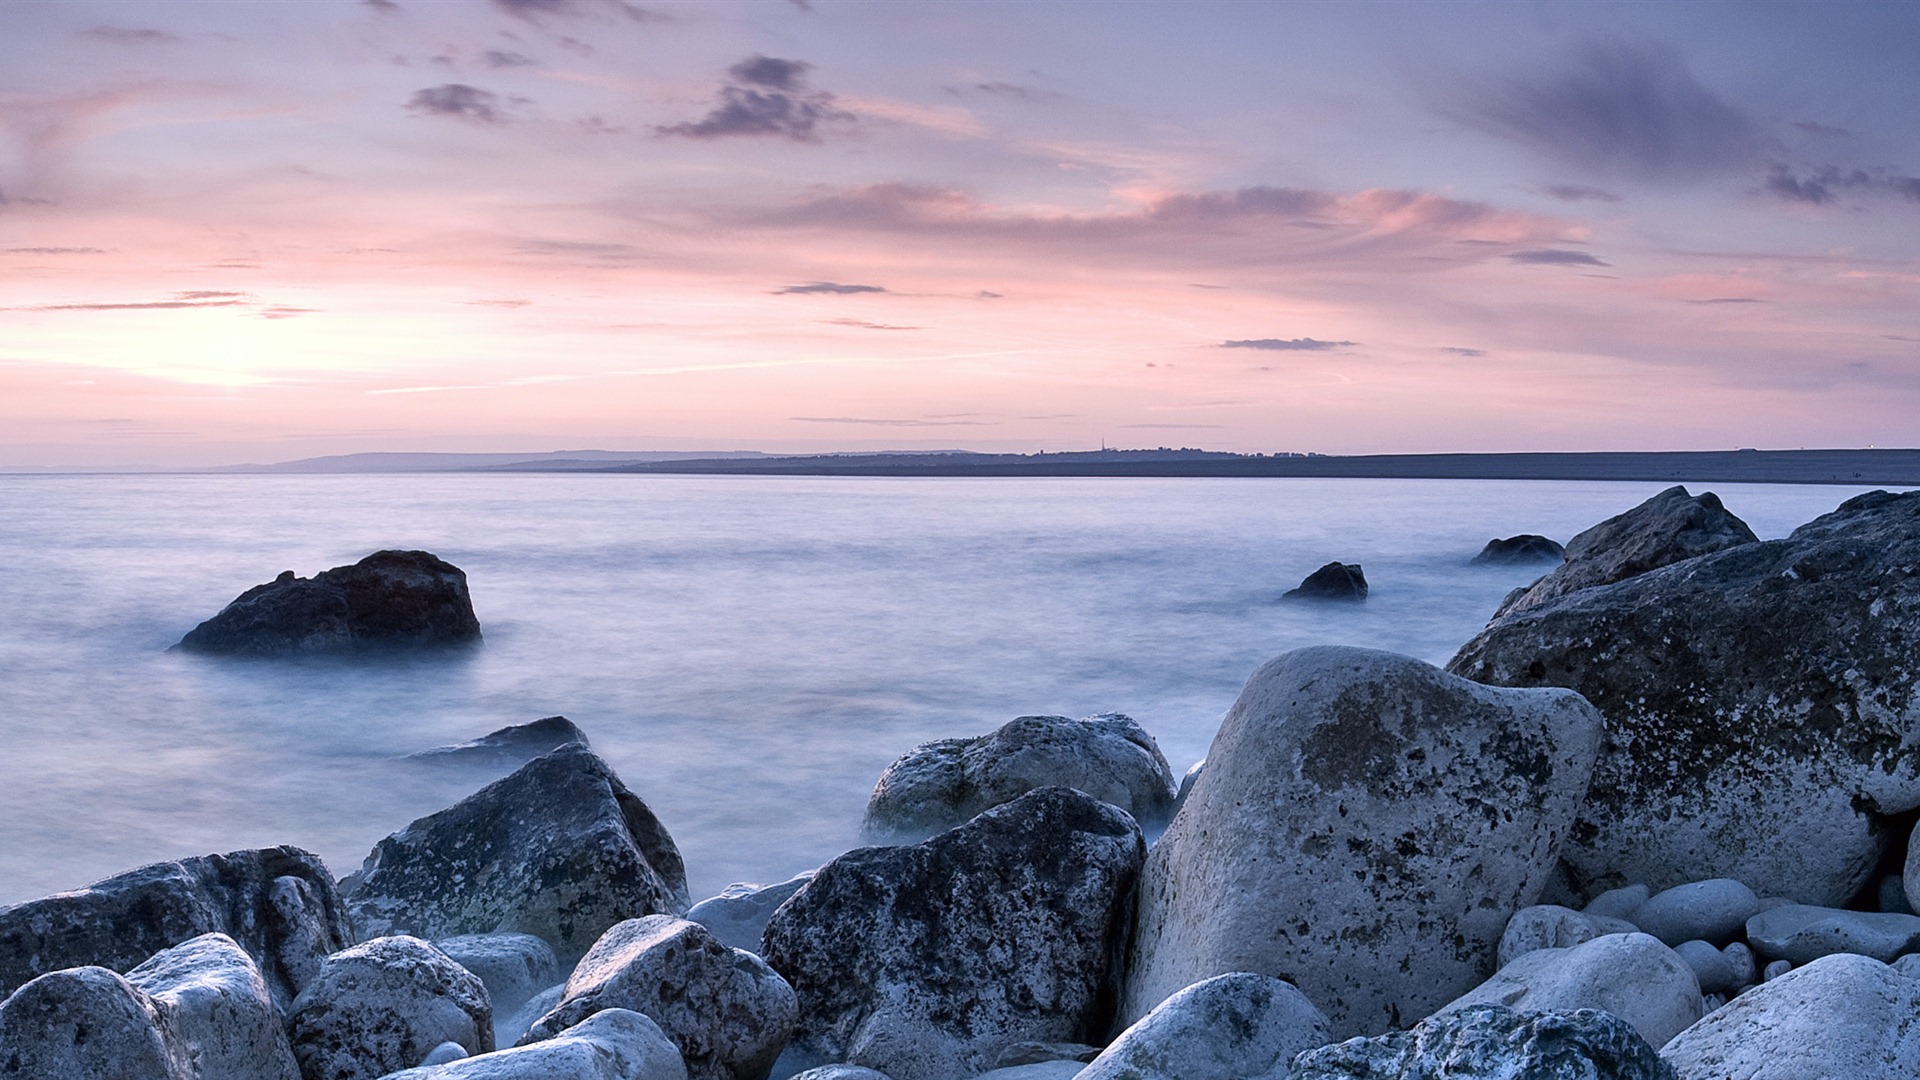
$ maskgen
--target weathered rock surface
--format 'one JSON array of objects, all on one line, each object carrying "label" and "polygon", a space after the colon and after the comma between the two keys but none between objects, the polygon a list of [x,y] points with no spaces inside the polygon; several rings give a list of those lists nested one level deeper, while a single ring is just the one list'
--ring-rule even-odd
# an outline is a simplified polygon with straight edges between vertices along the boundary
[{"label": "weathered rock surface", "polygon": [[111,877],[88,887],[0,909],[0,996],[49,971],[93,965],[124,972],[161,951],[208,933],[224,933],[252,956],[280,1005],[290,1001],[325,956],[350,942],[346,915],[330,873],[317,856],[290,846],[225,853],[154,864]]},{"label": "weathered rock surface", "polygon": [[1523,1015],[1498,1006],[1480,1005],[1441,1017],[1428,1018],[1413,1028],[1371,1038],[1358,1038],[1307,1052],[1296,1058],[1289,1080],[1674,1080],[1674,1071],[1631,1027],[1606,1012],[1593,1010]]},{"label": "weathered rock surface", "polygon": [[1608,738],[1587,802],[1562,854],[1574,890],[1588,893],[1631,880],[1663,889],[1709,876],[1738,879],[1759,892],[1827,906],[1843,905],[1872,875],[1886,842],[1886,816],[1920,807],[1920,698],[1915,685],[1920,663],[1920,493],[1876,493],[1859,496],[1781,540],[1747,543],[1513,612],[1494,621],[1453,659],[1448,670],[1492,685],[1569,687],[1581,693],[1606,715]]},{"label": "weathered rock surface", "polygon": [[165,1017],[151,998],[117,974],[103,967],[82,966],[38,976],[0,1003],[0,1076],[25,1080],[197,1080],[185,1049],[168,1039]]},{"label": "weathered rock surface", "polygon": [[1800,905],[1783,905],[1756,914],[1745,923],[1748,943],[1760,955],[1769,960],[1788,960],[1797,967],[1820,957],[1836,953],[1859,954],[1887,963],[1904,953],[1920,949],[1920,916],[1847,910]]},{"label": "weathered rock surface", "polygon": [[1486,982],[1435,1012],[1441,1015],[1480,1005],[1500,1005],[1524,1012],[1568,1012],[1579,1009],[1601,1009],[1631,1025],[1652,1046],[1659,1047],[1702,1016],[1702,990],[1691,967],[1678,954],[1647,934],[1630,933],[1607,935],[1570,948],[1537,950],[1517,957]]},{"label": "weathered rock surface", "polygon": [[1553,852],[1579,806],[1600,737],[1601,717],[1574,693],[1515,693],[1476,685],[1411,658],[1364,649],[1321,647],[1285,653],[1256,672],[1220,727],[1203,773],[1180,813],[1149,855],[1141,887],[1141,909],[1122,1013],[1129,1023],[1181,988],[1220,973],[1248,971],[1288,978],[1328,1015],[1337,1038],[1411,1022],[1492,975],[1496,946],[1513,912],[1532,902],[1553,867]]},{"label": "weathered rock surface", "polygon": [[529,934],[509,933],[505,934],[465,935],[434,941],[434,946],[479,979],[487,988],[496,1022],[512,1016],[536,995],[563,976],[552,949],[541,939]]},{"label": "weathered rock surface", "polygon": [[597,941],[574,969],[559,1003],[529,1028],[521,1045],[550,1038],[607,1008],[631,1009],[653,1019],[679,1050],[691,1080],[762,1080],[791,1035],[799,1009],[793,989],[756,954],[724,945],[698,923],[660,914],[618,923]]},{"label": "weathered rock surface", "polygon": [[1674,486],[1654,496],[1634,508],[1583,531],[1566,544],[1563,565],[1503,605],[1501,614],[1522,610],[1579,590],[1610,584],[1701,555],[1758,542],[1748,525],[1725,509],[1716,495],[1709,492],[1693,498],[1683,486]]},{"label": "weathered rock surface", "polygon": [[1514,959],[1534,950],[1570,948],[1605,935],[1636,932],[1639,928],[1626,920],[1574,911],[1559,905],[1536,905],[1519,910],[1509,921],[1500,941],[1496,955],[1497,964],[1503,968]]},{"label": "weathered rock surface", "polygon": [[1117,968],[1145,843],[1138,827],[1123,811],[1072,789],[1040,788],[915,846],[862,848],[834,859],[776,913],[766,930],[764,956],[800,995],[799,1046],[825,1059],[876,1068],[899,1080],[945,1080],[989,1069],[999,1048],[1017,1040],[1097,1042],[1109,1031]]},{"label": "weathered rock surface", "polygon": [[568,744],[539,758],[448,809],[419,820],[378,843],[359,873],[341,882],[363,936],[402,933],[433,939],[469,934],[528,933],[547,940],[563,963],[572,963],[610,926],[636,915],[683,911],[688,903],[683,864],[672,839],[644,802],[627,789],[603,761],[580,744]]},{"label": "weathered rock surface", "polygon": [[815,872],[809,870],[786,881],[772,885],[737,883],[730,885],[719,894],[693,905],[686,913],[687,919],[701,924],[726,946],[758,952],[766,925],[775,910],[809,881]]},{"label": "weathered rock surface", "polygon": [[271,994],[252,958],[225,934],[207,934],[158,953],[127,973],[125,981],[148,996],[161,1018],[165,1038],[197,1080],[299,1080],[299,1071]]},{"label": "weathered rock surface", "polygon": [[1695,882],[1669,888],[1651,896],[1634,914],[1633,921],[1640,929],[1671,946],[1692,940],[1702,940],[1724,945],[1740,934],[1748,919],[1760,910],[1761,902],[1754,892],[1739,881],[1722,878]]},{"label": "weathered rock surface", "polygon": [[183,637],[175,648],[198,653],[259,656],[341,652],[375,648],[415,648],[466,645],[480,641],[480,632],[463,571],[425,551],[382,550],[348,566],[336,567],[306,579],[286,570],[273,582],[253,587]]},{"label": "weathered rock surface", "polygon": [[865,1067],[838,1063],[819,1066],[796,1074],[789,1080],[891,1080],[886,1074]]},{"label": "weathered rock surface", "polygon": [[1878,961],[1855,955],[1832,955],[1790,971],[1740,995],[1670,1041],[1661,1051],[1681,1080],[1805,1080],[1823,1078],[1854,1080],[1892,1080],[1920,1075],[1920,982],[1905,977]]},{"label": "weathered rock surface", "polygon": [[1325,1016],[1292,984],[1265,975],[1234,973],[1214,977],[1179,991],[1125,1031],[1080,1073],[1080,1080],[1244,1080],[1284,1072],[1295,1055],[1333,1041]]},{"label": "weathered rock surface", "polygon": [[1299,586],[1282,594],[1281,600],[1296,601],[1321,601],[1354,602],[1364,601],[1368,593],[1368,586],[1360,564],[1346,564],[1335,561],[1327,564],[1308,575]]},{"label": "weathered rock surface", "polygon": [[918,840],[963,823],[976,815],[1041,786],[1069,786],[1128,811],[1144,828],[1160,824],[1169,818],[1176,789],[1170,767],[1153,738],[1130,717],[1109,713],[1078,720],[1057,716],[1022,716],[989,734],[973,738],[940,740],[920,745],[888,765],[869,799],[862,831],[885,841]]},{"label": "weathered rock surface", "polygon": [[527,723],[500,728],[481,737],[465,742],[431,748],[408,755],[409,760],[433,764],[441,763],[486,766],[518,765],[569,743],[589,744],[583,731],[564,716],[551,716]]},{"label": "weathered rock surface", "polygon": [[371,940],[329,957],[311,984],[298,996],[286,1021],[295,1057],[306,1080],[371,1080],[417,1065],[440,1044],[454,1041],[473,1055],[493,1051],[491,1006],[482,982],[425,941],[403,935]]},{"label": "weathered rock surface", "polygon": [[548,1041],[465,1058],[444,1065],[409,1069],[391,1074],[383,1080],[687,1080],[687,1072],[674,1045],[648,1017],[625,1009],[606,1009]]},{"label": "weathered rock surface", "polygon": [[1503,539],[1491,539],[1470,562],[1475,565],[1510,565],[1540,563],[1558,564],[1564,560],[1566,551],[1558,542],[1537,534],[1521,534]]}]

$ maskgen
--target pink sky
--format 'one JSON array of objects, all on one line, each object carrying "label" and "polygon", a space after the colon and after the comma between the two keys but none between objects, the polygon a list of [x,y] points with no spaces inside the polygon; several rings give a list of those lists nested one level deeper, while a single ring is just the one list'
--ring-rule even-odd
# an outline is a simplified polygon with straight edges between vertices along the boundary
[{"label": "pink sky", "polygon": [[1920,445],[1920,15],[1908,5],[1133,4],[395,0],[298,4],[71,0],[6,5],[0,66],[0,465],[208,465],[367,450],[1089,448],[1100,444],[1329,453]]}]

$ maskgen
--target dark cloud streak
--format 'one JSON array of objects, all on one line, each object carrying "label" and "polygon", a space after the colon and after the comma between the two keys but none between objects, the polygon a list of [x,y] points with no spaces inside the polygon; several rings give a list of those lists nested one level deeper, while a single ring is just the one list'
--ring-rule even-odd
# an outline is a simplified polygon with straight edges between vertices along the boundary
[{"label": "dark cloud streak", "polygon": [[508,118],[501,108],[499,98],[495,93],[464,84],[450,83],[417,91],[411,98],[406,107],[411,110],[431,115],[446,116],[491,124],[504,124]]},{"label": "dark cloud streak", "polygon": [[876,294],[889,292],[885,287],[855,284],[845,284],[830,282],[813,282],[808,284],[783,287],[775,291],[772,295],[828,294],[833,295]]},{"label": "dark cloud streak", "polygon": [[1507,253],[1506,258],[1513,262],[1525,265],[1609,266],[1610,264],[1586,252],[1563,249],[1536,249]]}]

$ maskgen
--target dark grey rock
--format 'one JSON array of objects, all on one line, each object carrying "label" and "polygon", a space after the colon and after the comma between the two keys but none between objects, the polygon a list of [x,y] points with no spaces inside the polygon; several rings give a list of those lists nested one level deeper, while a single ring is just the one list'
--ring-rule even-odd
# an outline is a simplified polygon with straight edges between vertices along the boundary
[{"label": "dark grey rock", "polygon": [[518,765],[569,743],[589,744],[584,732],[564,716],[552,716],[527,723],[503,727],[479,738],[460,743],[431,748],[408,755],[407,759],[432,764],[446,763],[491,766]]},{"label": "dark grey rock", "polygon": [[1801,905],[1783,905],[1760,913],[1747,920],[1745,928],[1748,944],[1761,956],[1769,960],[1788,960],[1798,967],[1820,957],[1839,952],[1868,956],[1885,963],[1920,947],[1920,916],[1874,912],[1865,912]]},{"label": "dark grey rock", "polygon": [[815,872],[810,870],[775,885],[731,884],[718,895],[699,902],[687,910],[686,918],[703,925],[719,940],[730,947],[758,952],[766,925],[775,910],[809,881]]},{"label": "dark grey rock", "polygon": [[1305,1052],[1296,1058],[1288,1080],[1674,1080],[1674,1070],[1626,1023],[1599,1009],[1521,1014],[1499,1006],[1482,1005],[1423,1021],[1411,1029],[1369,1038],[1363,1037]]},{"label": "dark grey rock", "polygon": [[1521,534],[1507,538],[1490,540],[1470,562],[1475,565],[1512,565],[1542,563],[1561,563],[1565,557],[1565,549],[1557,542],[1538,534]]},{"label": "dark grey rock", "polygon": [[598,1013],[552,1039],[527,1046],[468,1057],[437,1066],[411,1069],[392,1074],[383,1080],[687,1080],[687,1073],[675,1046],[649,1017],[624,1009],[608,1009]]},{"label": "dark grey rock", "polygon": [[1704,940],[1719,946],[1729,942],[1741,933],[1748,919],[1759,911],[1759,898],[1747,886],[1736,880],[1720,878],[1674,886],[1651,896],[1635,913],[1633,921],[1640,929],[1671,946],[1694,940]]},{"label": "dark grey rock", "polygon": [[1019,1041],[1100,1041],[1110,1028],[1119,957],[1130,916],[1129,905],[1145,847],[1139,828],[1125,812],[1075,790],[1040,788],[915,846],[855,849],[828,864],[775,914],[766,931],[763,955],[799,994],[800,1020],[796,1046],[819,1061],[850,1063],[878,1069],[900,1080],[948,1080],[989,1069],[1002,1046]]},{"label": "dark grey rock", "polygon": [[1248,973],[1234,973],[1214,977],[1179,991],[1119,1035],[1079,1076],[1084,1080],[1248,1080],[1284,1070],[1298,1053],[1327,1044],[1333,1038],[1325,1017],[1293,984],[1267,976]]},{"label": "dark grey rock", "polygon": [[1888,817],[1920,806],[1920,741],[1912,736],[1920,699],[1912,650],[1920,635],[1920,493],[1877,493],[1859,496],[1781,540],[1747,543],[1656,569],[1602,588],[1583,589],[1496,619],[1449,663],[1449,670],[1492,685],[1568,687],[1582,694],[1606,715],[1608,738],[1584,809],[1561,854],[1574,890],[1587,894],[1633,880],[1661,889],[1711,877],[1737,878],[1759,892],[1832,907],[1846,903],[1872,876],[1888,841]]},{"label": "dark grey rock", "polygon": [[348,566],[336,567],[306,579],[286,570],[275,581],[248,589],[217,614],[187,633],[174,648],[207,654],[263,656],[470,645],[481,639],[464,572],[427,552],[382,550]]},{"label": "dark grey rock", "polygon": [[1681,1080],[1826,1080],[1896,1080],[1920,1074],[1920,984],[1877,961],[1856,955],[1831,955],[1785,973],[1738,996],[1671,1040],[1661,1051]]},{"label": "dark grey rock", "polygon": [[1368,586],[1361,565],[1331,562],[1308,575],[1299,586],[1282,594],[1282,601],[1321,601],[1354,602],[1364,601],[1368,593]]},{"label": "dark grey rock", "polygon": [[1076,1042],[1043,1042],[1027,1040],[1010,1043],[1002,1047],[994,1058],[994,1068],[999,1069],[1056,1061],[1071,1061],[1083,1064],[1090,1062],[1101,1053],[1101,1047]]},{"label": "dark grey rock", "polygon": [[431,939],[473,934],[529,933],[548,941],[563,964],[573,962],[610,926],[639,914],[683,912],[688,903],[683,864],[671,837],[643,801],[627,789],[604,762],[581,744],[567,744],[533,761],[450,808],[417,821],[378,843],[359,873],[343,881],[349,907],[364,936],[404,933]]},{"label": "dark grey rock", "polygon": [[915,841],[963,823],[979,813],[1041,786],[1070,786],[1128,811],[1145,829],[1162,824],[1170,815],[1176,789],[1169,765],[1151,736],[1131,717],[1109,713],[1078,720],[1057,716],[1020,716],[984,737],[938,740],[918,746],[889,765],[874,788],[866,810],[862,831],[883,842]]},{"label": "dark grey rock", "polygon": [[1726,954],[1709,942],[1700,939],[1681,943],[1673,947],[1673,952],[1692,970],[1700,991],[1704,995],[1729,995],[1751,980],[1751,964],[1747,965],[1749,978],[1744,979]]},{"label": "dark grey rock", "polygon": [[557,1005],[532,1025],[519,1044],[526,1045],[554,1037],[596,1013],[609,1008],[631,1009],[653,1019],[681,1052],[690,1080],[763,1080],[792,1033],[798,1008],[793,989],[756,954],[725,946],[700,924],[660,914],[621,922],[601,937],[576,966]]},{"label": "dark grey rock", "polygon": [[347,917],[330,873],[317,856],[290,846],[232,852],[153,864],[111,877],[88,887],[0,909],[0,996],[49,971],[93,965],[124,972],[163,950],[208,933],[224,933],[253,957],[280,1005],[290,1002],[324,957],[350,943]]},{"label": "dark grey rock", "polygon": [[417,1065],[441,1043],[454,1042],[473,1055],[493,1051],[491,1009],[483,983],[424,940],[396,935],[366,942],[329,957],[312,983],[297,998],[287,1018],[287,1030],[304,1080],[371,1080]]},{"label": "dark grey rock", "polygon": [[1217,732],[1199,782],[1147,859],[1122,1017],[1131,1023],[1177,990],[1215,975],[1244,970],[1289,979],[1328,1015],[1336,1037],[1380,1030],[1424,1015],[1491,976],[1497,945],[1513,913],[1532,902],[1553,870],[1555,848],[1575,817],[1601,737],[1601,717],[1572,692],[1513,693],[1468,682],[1415,659],[1364,649],[1322,647],[1289,652],[1257,670]]},{"label": "dark grey rock", "polygon": [[1645,933],[1606,935],[1569,948],[1536,950],[1515,958],[1487,981],[1435,1012],[1436,1016],[1490,1003],[1525,1012],[1566,1012],[1579,1009],[1599,1009],[1631,1025],[1649,1044],[1658,1047],[1702,1017],[1702,991],[1695,975],[1683,957]]}]

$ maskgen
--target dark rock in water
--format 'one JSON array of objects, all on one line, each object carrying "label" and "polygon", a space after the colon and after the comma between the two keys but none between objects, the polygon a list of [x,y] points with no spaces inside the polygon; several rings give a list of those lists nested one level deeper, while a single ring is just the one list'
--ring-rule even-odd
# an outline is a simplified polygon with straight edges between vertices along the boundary
[{"label": "dark rock in water", "polygon": [[1365,599],[1369,588],[1360,565],[1332,562],[1315,571],[1302,581],[1300,586],[1283,594],[1282,600],[1310,600],[1359,602]]},{"label": "dark rock in water", "polygon": [[1104,714],[1079,720],[1058,716],[1022,716],[985,736],[939,740],[918,746],[890,764],[878,781],[866,809],[862,832],[885,842],[915,841],[961,824],[982,812],[1041,786],[1068,786],[1129,811],[1144,828],[1160,825],[1170,816],[1175,789],[1170,767],[1152,737],[1135,720],[1120,714]]},{"label": "dark rock in water", "polygon": [[491,1005],[482,981],[426,942],[403,936],[377,938],[330,956],[316,977],[295,1002],[287,1018],[287,1031],[302,1073],[309,1080],[372,1080],[417,1065],[439,1045],[451,1041],[473,1056],[493,1051]]},{"label": "dark rock in water", "polygon": [[671,837],[644,802],[625,787],[609,767],[582,744],[570,743],[531,762],[452,807],[419,820],[378,843],[359,872],[342,881],[350,910],[364,935],[403,933],[430,939],[470,934],[529,933],[547,941],[565,965],[576,961],[607,928],[630,917],[684,911],[689,902],[682,860]]},{"label": "dark rock in water", "polygon": [[1133,887],[1145,849],[1140,829],[1125,812],[1070,788],[1039,788],[916,846],[861,848],[833,860],[775,914],[766,931],[763,954],[799,995],[800,1017],[796,1045],[817,1059],[866,1066],[900,1080],[945,1080],[988,1070],[1003,1047],[1019,1041],[1099,1043],[1109,1030]]},{"label": "dark rock in water", "polygon": [[1536,534],[1522,534],[1507,538],[1490,540],[1470,562],[1475,565],[1508,565],[1538,563],[1560,563],[1565,557],[1565,549],[1555,540]]},{"label": "dark rock in water", "polygon": [[1709,492],[1693,498],[1683,486],[1671,487],[1631,509],[1577,534],[1564,548],[1564,564],[1528,588],[1507,599],[1495,617],[1534,606],[1573,592],[1618,582],[1687,559],[1757,542],[1757,537],[1745,523],[1724,508],[1717,496]]},{"label": "dark rock in water", "polygon": [[503,727],[479,738],[461,743],[430,748],[408,755],[409,760],[437,763],[489,765],[518,764],[570,743],[589,745],[585,733],[564,716],[552,716],[524,724]]},{"label": "dark rock in water", "polygon": [[349,566],[335,567],[306,580],[286,570],[275,581],[248,589],[214,617],[198,625],[174,647],[185,651],[227,655],[283,655],[399,648],[445,647],[479,642],[480,632],[463,571],[427,552],[383,550]]},{"label": "dark rock in water", "polygon": [[55,970],[91,965],[125,971],[165,949],[208,933],[225,933],[252,956],[280,1004],[291,1000],[326,955],[345,947],[350,939],[347,917],[331,875],[317,856],[290,846],[213,855],[150,865],[102,881],[86,888],[0,909],[0,995],[37,976]]},{"label": "dark rock in water", "polygon": [[1920,666],[1913,661],[1920,630],[1920,492],[1858,496],[1782,540],[1749,543],[1511,611],[1496,619],[1449,663],[1449,670],[1484,683],[1512,686],[1559,686],[1577,690],[1605,714],[1608,736],[1581,816],[1560,852],[1575,896],[1637,881],[1659,890],[1708,878],[1734,878],[1756,892],[1821,906],[1843,907],[1875,873],[1893,825],[1888,817],[1920,807],[1920,741],[1914,738],[1914,717],[1920,714]]},{"label": "dark rock in water", "polygon": [[1296,1058],[1288,1080],[1674,1080],[1674,1070],[1628,1024],[1603,1011],[1590,1009],[1522,1014],[1499,1006],[1483,1005],[1423,1021],[1413,1028],[1370,1038],[1358,1038],[1303,1053]]}]

